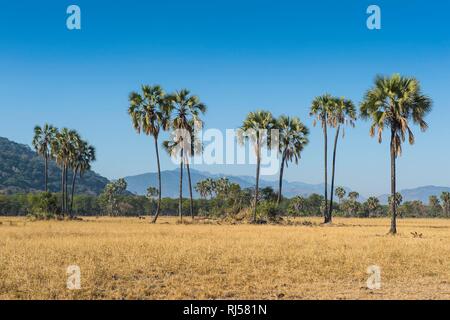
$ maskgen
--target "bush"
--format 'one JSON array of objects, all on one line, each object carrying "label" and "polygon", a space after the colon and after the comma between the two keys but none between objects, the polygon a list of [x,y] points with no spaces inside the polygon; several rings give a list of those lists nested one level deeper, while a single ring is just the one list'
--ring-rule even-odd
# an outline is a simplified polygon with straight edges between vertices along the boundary
[{"label": "bush", "polygon": [[257,214],[258,220],[267,220],[271,221],[275,220],[277,216],[280,212],[278,205],[274,202],[270,201],[262,201],[258,206],[257,210]]},{"label": "bush", "polygon": [[49,192],[43,192],[39,193],[30,195],[29,201],[30,205],[28,215],[33,218],[41,220],[55,218],[59,211],[58,202],[57,197],[53,194]]}]

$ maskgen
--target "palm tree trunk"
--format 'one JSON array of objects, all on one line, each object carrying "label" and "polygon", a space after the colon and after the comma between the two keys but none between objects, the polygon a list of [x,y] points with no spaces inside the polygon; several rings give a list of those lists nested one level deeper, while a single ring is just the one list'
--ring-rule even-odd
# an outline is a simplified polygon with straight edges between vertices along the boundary
[{"label": "palm tree trunk", "polygon": [[69,203],[68,186],[68,165],[66,165],[65,170],[65,206],[66,214],[68,214],[69,207]]},{"label": "palm tree trunk", "polygon": [[285,160],[286,156],[285,157],[285,152],[283,152],[281,165],[280,169],[279,184],[279,188],[277,200],[277,205],[279,205],[281,201],[282,195],[282,184],[284,169]]},{"label": "palm tree trunk", "polygon": [[391,221],[391,225],[389,233],[391,234],[395,234],[397,233],[396,224],[396,218],[397,214],[396,209],[397,209],[396,198],[396,157],[395,140],[395,135],[393,130],[392,129],[391,138],[390,152],[391,154],[391,197],[392,195],[391,208],[392,214]]},{"label": "palm tree trunk", "polygon": [[328,218],[328,222],[331,223],[332,222],[333,204],[334,187],[335,171],[336,156],[338,139],[340,130],[340,125],[338,125],[336,132],[336,134],[334,144],[333,154],[332,167],[331,187],[330,200],[330,205]]},{"label": "palm tree trunk", "polygon": [[180,173],[179,192],[179,205],[178,207],[180,222],[182,222],[182,217],[183,219],[182,212],[182,189],[183,171],[183,150],[181,150],[180,165]]},{"label": "palm tree trunk", "polygon": [[64,165],[61,165],[61,212],[64,216],[64,203],[65,199],[64,192]]},{"label": "palm tree trunk", "polygon": [[189,161],[186,157],[186,164],[188,179],[189,190],[190,198],[190,212],[192,219],[193,221],[194,219],[193,202],[192,190],[191,179],[190,170]]},{"label": "palm tree trunk", "polygon": [[[260,167],[260,155],[258,154],[257,157],[256,179],[255,193],[254,204],[253,222],[256,222],[257,220],[257,206],[259,194],[259,185]],[[259,145],[258,148],[258,153],[259,153]]]},{"label": "palm tree trunk", "polygon": [[152,223],[156,223],[158,217],[160,213],[161,203],[161,195],[162,191],[161,182],[161,174],[160,163],[159,154],[158,141],[156,135],[154,138],[156,153],[157,162],[158,176],[158,200],[156,212],[154,217],[152,221]]},{"label": "palm tree trunk", "polygon": [[70,206],[70,210],[69,212],[71,217],[73,217],[73,210],[74,196],[75,186],[76,178],[78,170],[78,166],[77,165],[73,172],[72,182],[71,197]]},{"label": "palm tree trunk", "polygon": [[45,159],[44,177],[45,191],[47,194],[48,190],[48,157],[46,154]]},{"label": "palm tree trunk", "polygon": [[328,223],[329,222],[328,211],[328,197],[327,178],[328,174],[327,167],[327,128],[326,117],[322,124],[323,125],[324,139],[324,185],[325,183],[324,192],[325,203],[324,212],[324,223]]}]

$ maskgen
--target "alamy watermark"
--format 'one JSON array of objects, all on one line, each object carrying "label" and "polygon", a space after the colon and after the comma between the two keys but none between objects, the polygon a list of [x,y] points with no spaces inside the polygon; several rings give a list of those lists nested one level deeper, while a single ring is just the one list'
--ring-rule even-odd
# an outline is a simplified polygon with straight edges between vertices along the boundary
[{"label": "alamy watermark", "polygon": [[67,7],[66,13],[69,15],[66,20],[66,26],[68,30],[81,30],[81,10],[79,6],[77,5],[71,5]]},{"label": "alamy watermark", "polygon": [[67,289],[72,290],[80,290],[81,288],[81,271],[79,266],[77,265],[71,265],[67,267],[66,273],[68,277],[67,276],[67,281],[66,283]]},{"label": "alamy watermark", "polygon": [[203,130],[201,122],[195,124],[192,132],[186,129],[178,129],[171,132],[168,147],[173,164],[180,164],[180,160],[186,163],[193,164],[220,165],[225,164],[229,165],[261,164],[261,175],[273,175],[277,173],[281,162],[279,151],[279,130],[275,129],[248,130],[236,129],[226,129],[224,132],[218,129],[211,129]]},{"label": "alamy watermark", "polygon": [[370,15],[369,16],[366,21],[366,25],[369,30],[380,30],[381,28],[381,8],[377,5],[371,5],[367,8],[366,13]]},{"label": "alamy watermark", "polygon": [[[68,6],[66,12],[69,15],[66,20],[66,25],[67,29],[72,30],[81,30],[81,8],[77,5],[71,4],[73,5]],[[381,30],[381,8],[377,5],[368,5],[366,12],[369,16],[366,21],[366,25],[369,30]]]},{"label": "alamy watermark", "polygon": [[368,289],[373,290],[377,290],[381,289],[381,268],[377,265],[372,265],[367,268],[367,273],[370,275],[366,283]]}]

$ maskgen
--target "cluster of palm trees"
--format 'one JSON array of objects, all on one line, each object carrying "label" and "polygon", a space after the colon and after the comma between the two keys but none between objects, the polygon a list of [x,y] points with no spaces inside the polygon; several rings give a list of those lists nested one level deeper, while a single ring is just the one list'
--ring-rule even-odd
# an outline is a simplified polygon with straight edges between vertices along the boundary
[{"label": "cluster of palm trees", "polygon": [[171,139],[163,141],[163,146],[170,155],[178,157],[180,166],[179,201],[178,209],[181,222],[183,218],[182,207],[182,201],[183,197],[182,192],[183,168],[186,167],[188,177],[190,201],[190,213],[192,218],[194,218],[192,187],[190,171],[190,159],[198,152],[202,150],[199,140],[195,135],[195,130],[196,126],[202,126],[201,116],[206,112],[206,106],[200,100],[198,96],[190,94],[189,90],[183,89],[167,95],[164,90],[158,85],[153,86],[143,85],[141,88],[141,93],[135,92],[131,92],[129,96],[129,102],[128,113],[131,117],[133,126],[138,133],[142,133],[153,137],[155,146],[158,175],[158,199],[156,211],[152,222],[155,223],[160,213],[161,205],[161,171],[159,153],[159,144],[158,139],[161,132],[170,130],[175,133],[182,132],[188,134],[175,134],[171,135]]},{"label": "cluster of palm trees", "polygon": [[[180,164],[179,207],[179,215],[182,220],[182,190],[183,166],[187,168],[190,198],[190,214],[194,216],[193,210],[192,189],[189,165],[190,158],[203,149],[195,134],[194,126],[203,124],[200,116],[205,113],[206,107],[197,97],[185,89],[167,95],[160,86],[142,86],[141,93],[134,92],[130,93],[128,111],[135,129],[154,138],[158,171],[158,203],[153,222],[159,217],[161,199],[161,175],[158,145],[158,137],[162,130],[185,130],[189,135],[172,135],[170,140],[163,141],[163,145],[169,154],[178,156]],[[424,119],[431,109],[432,105],[431,99],[422,93],[419,80],[395,74],[389,77],[377,76],[373,87],[367,91],[360,105],[359,116],[363,120],[371,119],[370,137],[377,135],[380,144],[384,130],[390,130],[391,188],[391,196],[396,197],[396,159],[401,153],[401,146],[407,137],[410,144],[414,144],[414,136],[411,129],[411,122],[419,125],[423,132],[428,126]],[[270,111],[260,110],[249,113],[238,131],[238,141],[242,144],[250,141],[256,156],[256,181],[253,205],[253,220],[256,221],[262,148],[272,149],[276,145],[281,158],[277,204],[281,202],[284,167],[293,161],[297,163],[308,140],[309,129],[296,117],[281,116],[276,120]],[[340,135],[344,136],[344,126],[348,125],[353,127],[358,116],[355,105],[350,99],[325,94],[314,99],[310,108],[310,115],[314,117],[314,125],[319,122],[323,130],[324,142],[324,196],[325,200],[323,208],[324,223],[332,223],[337,148]],[[328,133],[331,128],[335,130],[333,150],[330,199],[328,199]],[[390,232],[396,234],[397,201],[390,201],[392,218]],[[210,187],[201,186],[205,194],[210,194]],[[276,139],[269,134],[272,130],[277,130]],[[336,193],[339,198],[343,190],[339,189]]]},{"label": "cluster of palm trees", "polygon": [[[324,195],[325,199],[324,208],[324,223],[332,223],[333,201],[335,174],[337,147],[341,126],[348,124],[354,127],[354,122],[356,119],[356,109],[352,101],[344,98],[334,97],[328,94],[327,94],[314,98],[310,110],[310,115],[315,117],[314,124],[315,126],[318,121],[321,124],[324,138],[324,174],[325,188]],[[335,128],[335,135],[333,152],[331,186],[330,201],[330,205],[328,205],[328,127]]]},{"label": "cluster of palm trees", "polygon": [[[96,155],[95,148],[86,141],[82,139],[77,131],[64,128],[60,130],[49,124],[45,124],[43,127],[37,126],[34,129],[34,136],[32,144],[38,154],[44,158],[45,167],[44,168],[44,179],[45,192],[48,192],[48,165],[50,160],[54,160],[61,169],[61,210],[63,215],[69,214],[72,218],[73,199],[74,197],[77,175],[81,177],[83,173],[90,169],[92,162],[96,160]],[[69,169],[72,173],[71,192],[69,197],[68,178]]]},{"label": "cluster of palm trees", "polygon": [[228,179],[223,177],[216,180],[211,178],[209,178],[199,181],[194,188],[200,194],[201,198],[205,198],[205,199],[209,197],[210,199],[215,195],[219,194],[222,190],[227,189],[229,186],[229,181]]},{"label": "cluster of palm trees", "polygon": [[[379,143],[382,143],[382,136],[385,129],[390,131],[391,187],[391,197],[396,198],[396,160],[402,150],[401,146],[407,137],[410,144],[414,143],[415,139],[410,126],[411,122],[418,125],[423,132],[428,126],[424,119],[432,107],[432,100],[421,92],[420,82],[416,79],[395,74],[390,77],[377,76],[373,87],[367,91],[360,105],[360,117],[365,120],[371,119],[370,137],[377,136]],[[353,104],[350,100],[334,98],[328,94],[315,98],[311,106],[311,113],[322,125],[324,137],[325,163],[325,200],[324,213],[325,223],[330,223],[332,220],[334,177],[336,154],[336,147],[341,126],[346,123],[353,124],[356,119],[356,112]],[[331,191],[330,205],[328,205],[328,199],[327,195],[328,189],[327,173],[328,169],[327,158],[327,129],[330,127],[336,128],[336,132],[333,155]],[[391,224],[390,233],[394,235],[397,231],[396,224],[398,201],[390,201],[391,213]]]},{"label": "cluster of palm trees", "polygon": [[[252,144],[256,158],[256,181],[253,205],[253,221],[256,222],[257,218],[257,208],[259,196],[259,184],[262,148],[272,149],[273,147],[277,147],[281,160],[279,178],[279,186],[277,200],[278,205],[282,197],[282,187],[284,167],[293,161],[297,164],[303,150],[308,143],[309,129],[302,123],[298,117],[291,117],[282,115],[278,118],[274,118],[271,112],[263,110],[259,110],[254,112],[250,112],[239,129],[237,134],[240,143],[250,142]],[[275,130],[276,134],[270,134]]]},{"label": "cluster of palm trees", "polygon": [[[442,201],[442,208],[443,206],[444,213],[446,216],[450,216],[450,192],[443,192],[440,197]],[[437,202],[437,205],[439,205],[439,201],[435,201]]]}]

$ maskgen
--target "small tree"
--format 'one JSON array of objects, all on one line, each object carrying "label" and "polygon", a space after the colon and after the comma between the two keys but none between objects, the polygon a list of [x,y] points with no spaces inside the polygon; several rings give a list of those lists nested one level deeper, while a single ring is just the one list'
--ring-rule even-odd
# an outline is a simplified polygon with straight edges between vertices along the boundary
[{"label": "small tree", "polygon": [[[395,195],[395,200],[394,197],[392,195],[388,197],[388,203],[391,209],[394,205],[397,209],[401,204],[403,202],[403,198],[401,194],[397,192]],[[392,210],[391,210],[391,214],[393,214]]]},{"label": "small tree", "polygon": [[371,215],[375,215],[380,208],[380,203],[378,198],[374,197],[369,197],[365,203],[364,202],[364,207],[367,209],[369,217]]},{"label": "small tree", "polygon": [[119,197],[125,193],[127,186],[127,182],[123,179],[118,179],[117,181],[113,182],[107,184],[103,192],[100,196],[101,201],[103,202],[105,211],[109,213],[112,216],[116,216],[120,214],[119,207]]},{"label": "small tree", "polygon": [[348,195],[350,200],[355,201],[359,198],[359,193],[355,191],[352,191],[351,193],[350,191]]},{"label": "small tree", "polygon": [[[155,199],[159,197],[159,192],[158,188],[156,188],[151,186],[147,188],[146,194],[146,198],[149,199],[151,207],[153,207],[153,206]],[[151,210],[152,212],[152,208],[150,208]]]},{"label": "small tree", "polygon": [[344,188],[340,186],[338,187],[336,187],[335,193],[339,200],[339,205],[340,205],[342,201],[346,194],[346,192]]},{"label": "small tree", "polygon": [[442,213],[442,209],[440,201],[438,197],[434,195],[431,195],[429,198],[429,205],[431,212],[431,214],[435,216],[440,214]]}]

